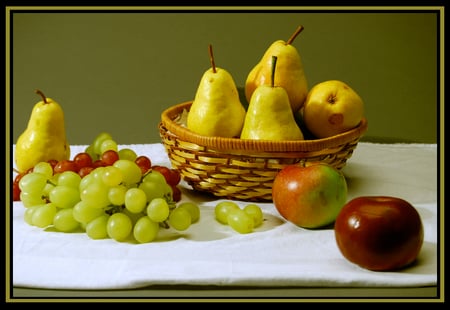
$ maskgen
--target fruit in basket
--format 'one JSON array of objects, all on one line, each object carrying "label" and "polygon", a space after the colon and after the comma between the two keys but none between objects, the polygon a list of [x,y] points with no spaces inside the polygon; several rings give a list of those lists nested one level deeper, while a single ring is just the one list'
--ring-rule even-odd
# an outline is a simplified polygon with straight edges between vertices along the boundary
[{"label": "fruit in basket", "polygon": [[15,161],[18,172],[23,173],[37,164],[37,163],[54,159],[58,160],[69,159],[70,155],[70,146],[67,141],[65,128],[64,113],[62,107],[54,100],[45,96],[39,89],[35,92],[42,97],[42,100],[35,104],[32,110],[27,127],[23,133],[18,138],[16,142],[15,155]]},{"label": "fruit in basket", "polygon": [[274,41],[265,52],[259,62],[252,68],[247,77],[245,84],[245,95],[248,102],[250,101],[253,93],[258,86],[270,83],[272,72],[272,56],[278,56],[278,61],[277,70],[275,78],[277,85],[283,87],[287,92],[293,112],[297,111],[302,107],[308,92],[308,86],[301,57],[297,49],[292,44],[294,40],[303,29],[303,26],[299,26],[288,41],[280,40]]},{"label": "fruit in basket", "polygon": [[341,209],[345,205],[347,197],[347,184],[344,175],[338,170],[329,164],[322,162],[316,162],[314,163],[306,163],[305,166],[295,165],[290,165],[286,166],[278,172],[274,179],[272,190],[273,203],[278,211],[284,218],[300,227],[312,229],[317,228],[321,228],[334,222]]},{"label": "fruit in basket", "polygon": [[275,82],[277,67],[277,56],[272,56],[272,72],[270,84],[263,84],[258,86],[253,93],[246,114],[240,138],[243,139],[268,140],[304,140],[303,133],[297,124],[290,104],[288,95],[285,89],[280,86],[275,86]]},{"label": "fruit in basket", "polygon": [[245,115],[245,109],[240,100],[237,88],[232,76],[227,70],[215,66],[211,44],[209,47],[211,66],[203,75],[198,86],[194,99],[187,117],[187,128],[198,134],[206,136],[237,137],[240,135]]},{"label": "fruit in basket", "polygon": [[414,207],[407,201],[398,197],[384,196],[360,196],[349,201],[342,209],[335,222],[335,238],[339,249],[345,258],[351,262],[369,270],[380,271],[398,270],[411,264],[415,261],[423,244],[424,232],[420,215]]},{"label": "fruit in basket", "polygon": [[349,130],[359,125],[364,115],[364,104],[362,99],[354,89],[344,82],[339,80],[328,80],[317,84],[312,87],[308,94],[301,112],[304,124],[309,131],[317,138],[326,138]]}]

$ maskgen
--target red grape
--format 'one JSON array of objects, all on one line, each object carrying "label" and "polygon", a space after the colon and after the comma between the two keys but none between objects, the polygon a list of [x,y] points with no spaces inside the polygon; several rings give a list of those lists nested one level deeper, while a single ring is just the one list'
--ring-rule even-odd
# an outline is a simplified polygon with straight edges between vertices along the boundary
[{"label": "red grape", "polygon": [[181,175],[179,171],[180,170],[174,169],[170,169],[170,184],[173,185],[177,185],[181,180]]},{"label": "red grape", "polygon": [[101,155],[100,160],[103,162],[104,166],[110,166],[114,164],[114,162],[118,160],[119,159],[119,155],[117,151],[113,150],[107,150]]},{"label": "red grape", "polygon": [[167,167],[158,165],[154,165],[153,167],[152,165],[152,169],[157,171],[161,173],[165,178],[166,182],[170,185],[173,186],[177,185],[180,181],[181,179],[181,175],[179,171],[175,169],[171,169]]},{"label": "red grape", "polygon": [[94,160],[92,164],[92,166],[94,169],[98,167],[102,167],[106,166],[104,162],[100,159],[96,159],[98,160]]},{"label": "red grape", "polygon": [[90,166],[88,167],[82,167],[78,172],[78,173],[80,176],[82,178],[89,174],[91,171],[95,169],[94,167]]},{"label": "red grape", "polygon": [[47,161],[51,166],[54,171],[54,168],[58,162],[59,161],[55,159],[51,159]]},{"label": "red grape", "polygon": [[78,172],[78,169],[76,163],[72,160],[64,159],[66,160],[62,160],[58,161],[58,162],[54,168],[54,173],[61,173],[65,171],[69,171]]},{"label": "red grape", "polygon": [[158,165],[154,165],[153,167],[152,165],[152,170],[153,170],[157,171],[163,175],[166,181],[170,186],[171,184],[169,183],[170,177],[170,173],[171,175],[170,169],[167,167]]},{"label": "red grape", "polygon": [[73,160],[77,166],[78,170],[79,170],[84,167],[88,167],[92,166],[92,163],[93,161],[90,155],[86,152],[82,152],[77,154],[76,154]]},{"label": "red grape", "polygon": [[181,199],[182,193],[179,187],[175,186],[176,185],[171,185],[172,191],[172,195],[173,199],[175,202],[179,202]]},{"label": "red grape", "polygon": [[138,156],[135,160],[135,163],[141,168],[142,174],[145,174],[151,167],[151,159],[144,155],[140,155],[142,156]]}]

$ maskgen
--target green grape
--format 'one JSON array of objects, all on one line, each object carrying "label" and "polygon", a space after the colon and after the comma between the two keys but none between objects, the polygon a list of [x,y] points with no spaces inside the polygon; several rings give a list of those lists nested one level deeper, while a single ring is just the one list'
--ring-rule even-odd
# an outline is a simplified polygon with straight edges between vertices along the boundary
[{"label": "green grape", "polygon": [[51,202],[44,205],[42,205],[35,209],[33,212],[31,220],[32,225],[37,227],[44,228],[53,224],[53,219],[56,213],[57,209],[55,205],[55,204],[51,203]]},{"label": "green grape", "polygon": [[157,237],[159,230],[159,224],[156,222],[152,221],[149,217],[145,216],[143,216],[138,219],[134,226],[133,231],[133,235],[136,240],[140,243],[147,243],[153,241]]},{"label": "green grape", "polygon": [[149,217],[143,212],[137,213],[133,213],[128,210],[129,209],[124,208],[120,211],[123,213],[128,216],[131,220],[133,225],[142,217]]},{"label": "green grape", "polygon": [[60,178],[61,173],[55,173],[50,179],[49,178],[47,183],[50,183],[54,185],[57,185],[59,181],[59,176]]},{"label": "green grape", "polygon": [[80,194],[77,188],[67,186],[63,185],[57,185],[50,191],[49,196],[50,201],[54,203],[57,207],[62,208],[73,208],[80,200]]},{"label": "green grape", "polygon": [[107,166],[109,167],[105,167],[105,168],[102,175],[102,179],[103,183],[111,187],[119,185],[122,182],[123,178],[122,172],[119,168],[112,166]]},{"label": "green grape", "polygon": [[94,161],[98,159],[99,159],[99,154],[97,154],[95,153],[93,144],[91,144],[87,146],[84,152],[88,153],[92,160]]},{"label": "green grape", "polygon": [[163,174],[158,171],[154,170],[153,170],[146,174],[142,180],[142,182],[149,182],[160,183],[162,184],[167,183],[165,178]]},{"label": "green grape", "polygon": [[46,162],[38,162],[33,168],[33,173],[39,173],[43,175],[48,179],[50,179],[53,175],[53,169],[50,163]]},{"label": "green grape", "polygon": [[20,199],[25,208],[29,208],[38,205],[44,204],[47,202],[46,201],[42,196],[40,193],[36,193],[32,192],[31,193],[22,191],[20,194]]},{"label": "green grape", "polygon": [[189,228],[192,222],[191,214],[190,213],[187,209],[183,208],[177,208],[171,211],[169,217],[169,226],[179,231],[183,231]]},{"label": "green grape", "polygon": [[54,183],[48,182],[45,186],[43,190],[42,191],[41,196],[45,197],[49,197],[50,191],[55,187],[57,183]]},{"label": "green grape", "polygon": [[103,182],[103,175],[105,171],[106,167],[101,166],[96,168],[90,173],[94,179],[98,182],[98,181]]},{"label": "green grape", "polygon": [[100,182],[96,182],[91,184],[85,188],[80,192],[80,198],[93,208],[103,208],[107,207],[110,203],[108,195],[109,189],[107,186]]},{"label": "green grape", "polygon": [[71,232],[75,230],[80,226],[78,221],[74,218],[73,213],[73,208],[69,208],[65,209],[61,209],[57,211],[54,218],[53,219],[53,224],[55,228],[59,231],[64,232]]},{"label": "green grape", "polygon": [[200,209],[198,205],[192,202],[184,202],[180,204],[179,204],[177,208],[184,208],[187,210],[188,210],[191,215],[192,223],[194,223],[198,221],[200,217]]},{"label": "green grape", "polygon": [[118,151],[119,159],[123,159],[133,161],[137,158],[137,155],[135,151],[129,148],[123,148]]},{"label": "green grape", "polygon": [[158,198],[171,197],[172,193],[172,189],[171,188],[167,183],[163,182],[151,182],[145,181],[141,183],[140,183],[138,187],[139,188],[145,192],[147,199],[147,201],[151,201],[156,198]]},{"label": "green grape", "polygon": [[125,204],[125,195],[128,189],[126,186],[122,185],[118,185],[113,187],[109,188],[108,194],[108,198],[111,204],[113,205],[120,206],[124,204]]},{"label": "green grape", "polygon": [[118,152],[118,146],[115,140],[111,139],[107,139],[103,140],[100,146],[100,154],[102,154],[108,150],[113,150],[117,152]]},{"label": "green grape", "polygon": [[114,162],[113,166],[118,168],[122,171],[123,179],[123,183],[127,186],[129,186],[137,183],[141,181],[142,173],[140,168],[135,162],[128,160],[122,160],[120,159],[115,162]]},{"label": "green grape", "polygon": [[156,198],[149,202],[146,210],[147,212],[148,217],[153,221],[157,222],[161,222],[165,221],[168,217],[170,212],[170,210],[169,206],[167,202],[164,198]]},{"label": "green grape", "polygon": [[79,201],[73,208],[73,215],[74,219],[81,223],[89,223],[89,222],[103,214],[104,214],[104,209],[94,208],[90,206],[84,201]]},{"label": "green grape", "polygon": [[26,174],[20,179],[19,184],[19,188],[20,188],[22,192],[33,193],[37,193],[41,194],[44,188],[47,183],[47,178],[44,174],[31,172]]},{"label": "green grape", "polygon": [[109,237],[107,231],[107,224],[110,217],[111,216],[107,214],[103,214],[86,224],[85,230],[87,235],[92,239],[104,239]]},{"label": "green grape", "polygon": [[44,205],[45,204],[40,204],[42,205],[36,205],[32,207],[25,209],[24,216],[24,221],[28,224],[33,226],[32,222],[32,218],[34,211],[38,209],[40,207]]},{"label": "green grape", "polygon": [[87,223],[79,223],[79,225],[80,229],[84,232],[86,232],[86,227]]},{"label": "green grape", "polygon": [[253,217],[246,213],[244,210],[240,209],[235,209],[230,212],[227,217],[228,225],[236,231],[242,234],[251,233],[254,227],[254,222]]},{"label": "green grape", "polygon": [[243,210],[253,218],[254,222],[254,227],[259,227],[263,222],[263,213],[261,209],[258,205],[254,204],[249,204],[245,206]]},{"label": "green grape", "polygon": [[133,228],[131,219],[124,213],[119,212],[111,215],[107,222],[107,233],[109,237],[117,241],[124,241],[131,233]]},{"label": "green grape", "polygon": [[233,210],[240,209],[238,205],[234,202],[230,201],[222,201],[217,204],[215,208],[215,216],[216,220],[223,224],[227,225],[228,223],[228,214]]},{"label": "green grape", "polygon": [[101,146],[104,140],[110,139],[113,140],[112,135],[107,132],[100,132],[95,138],[92,144],[93,152],[97,155],[101,155]]},{"label": "green grape", "polygon": [[57,185],[63,185],[75,188],[79,188],[81,180],[81,176],[77,173],[73,171],[65,171],[61,173],[60,173],[58,178]]},{"label": "green grape", "polygon": [[138,213],[142,212],[145,208],[147,204],[147,199],[146,195],[144,191],[138,188],[132,188],[128,189],[125,195],[125,206],[130,212],[134,213]]},{"label": "green grape", "polygon": [[[82,178],[79,185],[79,189],[80,193],[87,187],[94,183],[96,183],[99,181],[97,180],[96,180],[92,172]],[[94,170],[94,171],[98,169],[99,168],[95,169]]]}]

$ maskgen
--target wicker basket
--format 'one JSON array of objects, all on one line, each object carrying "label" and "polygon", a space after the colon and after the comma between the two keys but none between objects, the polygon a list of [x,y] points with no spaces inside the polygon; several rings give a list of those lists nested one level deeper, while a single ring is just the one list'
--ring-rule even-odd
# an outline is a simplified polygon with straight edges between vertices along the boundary
[{"label": "wicker basket", "polygon": [[235,200],[268,202],[272,200],[272,184],[277,172],[287,165],[319,161],[328,163],[340,170],[351,156],[360,138],[367,129],[367,120],[363,119],[359,126],[347,132],[328,138],[297,141],[273,141],[249,140],[234,138],[210,137],[195,134],[179,123],[179,119],[183,112],[188,112],[193,101],[189,101],[171,107],[162,112],[159,128],[161,138],[173,167],[179,170],[184,180],[196,190],[210,193],[218,197]]}]

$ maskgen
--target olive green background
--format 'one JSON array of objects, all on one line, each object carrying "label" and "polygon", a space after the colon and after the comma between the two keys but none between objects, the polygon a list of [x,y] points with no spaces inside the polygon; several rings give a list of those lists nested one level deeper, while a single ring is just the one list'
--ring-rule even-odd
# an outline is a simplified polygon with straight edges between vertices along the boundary
[{"label": "olive green background", "polygon": [[259,10],[226,12],[222,11],[183,10],[171,11],[146,10],[107,12],[92,10],[76,11],[15,11],[11,14],[10,45],[12,144],[26,127],[32,108],[40,99],[33,91],[38,88],[64,108],[67,135],[70,144],[90,144],[99,132],[109,131],[119,144],[155,143],[161,141],[157,127],[163,110],[175,104],[192,100],[202,75],[209,67],[208,44],[213,46],[216,65],[226,69],[232,74],[238,87],[243,87],[248,73],[272,42],[279,39],[287,40],[300,24],[305,28],[293,43],[301,55],[310,87],[325,80],[338,79],[346,82],[364,99],[369,127],[363,141],[437,143],[439,135],[438,120],[440,113],[439,93],[440,21],[439,12],[434,10],[402,11],[374,11],[368,10],[342,11],[298,9],[280,12]]}]

